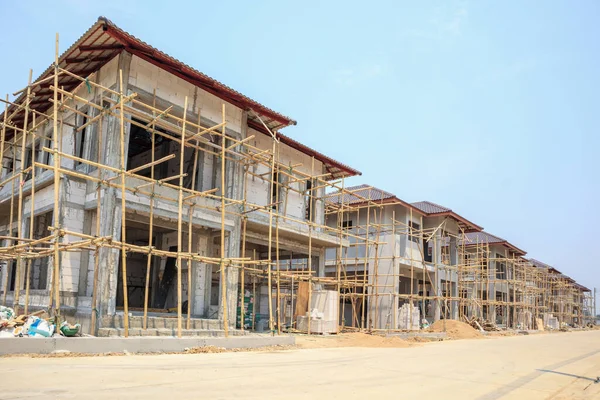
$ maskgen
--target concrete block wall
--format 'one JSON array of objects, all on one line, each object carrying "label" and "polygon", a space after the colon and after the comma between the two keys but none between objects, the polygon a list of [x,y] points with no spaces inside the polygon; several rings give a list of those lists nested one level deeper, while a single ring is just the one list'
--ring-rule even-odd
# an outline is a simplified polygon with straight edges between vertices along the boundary
[{"label": "concrete block wall", "polygon": [[[210,120],[217,124],[222,122],[222,108],[223,100],[203,90],[199,90],[193,85],[182,79],[177,77],[142,59],[133,55],[129,75],[129,84],[152,94],[156,88],[156,96],[180,107],[184,107],[185,97],[188,96],[188,110],[194,115],[199,107],[200,108],[202,117]],[[226,118],[227,128],[241,133],[242,115],[242,109],[227,103],[226,106]]]},{"label": "concrete block wall", "polygon": [[[247,201],[255,204],[262,205],[271,204],[271,194],[270,177],[266,176],[264,180],[254,176],[248,175],[246,181]],[[278,161],[284,165],[302,165],[294,167],[294,170],[309,174],[311,173],[312,158],[284,144],[279,144],[279,150]],[[281,205],[280,212],[283,213],[284,208],[288,216],[301,220],[305,220],[305,212],[307,205],[305,196],[299,193],[289,190],[286,199],[284,194],[280,193],[280,197],[285,197],[279,201],[287,200],[287,205]],[[250,141],[252,145],[262,150],[272,150],[272,138],[264,134],[253,129],[249,128],[248,135],[254,135],[254,139]],[[320,224],[324,224],[324,204],[322,200],[317,200],[314,212],[314,221]],[[264,165],[251,166],[251,172],[258,175],[268,173],[271,169]],[[320,161],[315,160],[313,174],[317,175],[322,173],[323,165]],[[290,185],[293,188],[300,191],[306,190],[306,182],[297,182]],[[320,197],[324,195],[324,187],[316,190],[315,196]],[[282,176],[282,179],[287,179],[287,177]]]},{"label": "concrete block wall", "polygon": [[[394,314],[398,307],[398,299],[392,295],[399,292],[399,273],[398,248],[395,244],[394,234],[390,233],[388,234],[379,236],[379,240],[386,243],[381,245],[371,247],[369,263],[369,283],[376,286],[369,289],[371,294],[375,295],[369,303],[369,317],[371,326],[378,329],[395,329],[394,322]],[[397,257],[393,260],[391,257]]]}]

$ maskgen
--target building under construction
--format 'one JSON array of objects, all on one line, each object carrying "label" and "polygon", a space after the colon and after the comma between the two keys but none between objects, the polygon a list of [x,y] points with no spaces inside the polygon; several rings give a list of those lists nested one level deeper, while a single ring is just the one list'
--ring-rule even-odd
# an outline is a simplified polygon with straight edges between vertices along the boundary
[{"label": "building under construction", "polygon": [[341,296],[341,326],[371,330],[416,330],[427,324],[443,319],[455,319],[496,328],[539,329],[546,327],[557,329],[564,325],[581,327],[593,320],[593,300],[591,291],[552,267],[535,260],[525,258],[526,253],[507,241],[483,231],[483,229],[450,209],[428,201],[409,203],[386,191],[367,185],[359,185],[327,195],[327,225],[341,228],[349,241],[349,246],[327,251],[327,276],[337,276],[343,289]]},{"label": "building under construction", "polygon": [[62,54],[56,37],[55,61],[35,81],[30,71],[28,82],[12,102],[7,94],[1,129],[2,176],[0,180],[1,301],[24,312],[45,307],[59,317],[81,321],[89,332],[100,335],[197,334],[207,330],[239,334],[247,330],[291,331],[386,330],[418,330],[424,320],[479,318],[507,328],[532,328],[539,318],[546,325],[582,325],[592,317],[590,291],[546,264],[524,258],[525,253],[504,241],[496,242],[481,227],[450,210],[429,202],[409,203],[371,186],[345,187],[345,179],[361,173],[280,133],[295,121],[270,109],[139,40],[102,17]]}]

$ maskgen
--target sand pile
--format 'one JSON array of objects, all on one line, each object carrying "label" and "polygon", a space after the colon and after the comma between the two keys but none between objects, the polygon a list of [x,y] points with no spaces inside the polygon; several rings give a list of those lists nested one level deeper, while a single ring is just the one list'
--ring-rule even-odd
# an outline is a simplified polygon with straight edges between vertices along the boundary
[{"label": "sand pile", "polygon": [[454,320],[441,320],[436,322],[430,326],[429,331],[434,332],[446,332],[449,338],[454,339],[467,339],[482,338],[483,336],[480,332],[469,325],[463,322],[458,321]]},{"label": "sand pile", "polygon": [[366,347],[397,348],[408,347],[412,345],[408,342],[398,337],[387,337],[379,335],[362,333],[357,332],[355,333],[343,333],[335,335],[325,336],[314,335],[308,336],[296,336],[296,343],[299,348],[320,348],[343,347]]}]

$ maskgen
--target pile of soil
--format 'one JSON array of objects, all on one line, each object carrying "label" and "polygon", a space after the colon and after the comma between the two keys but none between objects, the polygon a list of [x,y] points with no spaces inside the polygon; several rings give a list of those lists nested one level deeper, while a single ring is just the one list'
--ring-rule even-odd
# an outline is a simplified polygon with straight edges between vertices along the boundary
[{"label": "pile of soil", "polygon": [[430,326],[429,331],[432,332],[446,332],[449,338],[454,339],[470,339],[483,338],[483,336],[480,332],[469,325],[463,322],[454,320],[439,320]]},{"label": "pile of soil", "polygon": [[398,348],[411,347],[410,343],[403,339],[398,337],[387,337],[380,335],[355,332],[351,333],[344,333],[326,336],[314,335],[296,336],[296,343],[299,348],[328,348],[351,347],[365,347],[370,348],[374,347],[387,348]]}]

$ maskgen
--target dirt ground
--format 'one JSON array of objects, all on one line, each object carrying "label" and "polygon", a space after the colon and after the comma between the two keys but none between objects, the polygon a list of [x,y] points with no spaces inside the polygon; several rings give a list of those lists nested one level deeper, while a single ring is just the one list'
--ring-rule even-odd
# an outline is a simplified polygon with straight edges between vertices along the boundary
[{"label": "dirt ground", "polygon": [[[190,348],[183,352],[147,353],[138,353],[134,355],[151,356],[171,354],[199,354],[222,353],[259,352],[271,352],[301,349],[352,348],[405,348],[419,346],[423,344],[440,340],[416,336],[408,338],[386,336],[382,334],[373,334],[357,332],[348,332],[335,335],[313,335],[299,334],[295,335],[297,345],[289,346],[270,346],[258,348],[238,348],[230,349],[212,346]],[[515,331],[505,331],[487,332],[483,334],[469,325],[459,321],[448,320],[435,322],[425,332],[447,332],[447,340],[476,339],[498,339],[503,337],[524,336]],[[133,355],[126,352],[102,353],[98,354],[63,352],[48,354],[14,354],[0,356],[0,358],[16,358],[20,357],[39,358],[97,357],[110,356],[126,356]],[[536,332],[536,336],[546,334],[563,334],[565,332],[553,331]]]},{"label": "dirt ground", "polygon": [[304,335],[296,337],[296,346],[299,348],[327,348],[350,347],[364,347],[369,348],[373,347],[384,348],[403,348],[413,345],[408,341],[398,337],[388,337],[357,332],[355,333],[343,333],[335,335],[322,336],[318,335]]},{"label": "dirt ground", "polygon": [[[0,358],[0,399],[53,398],[101,399],[140,398],[146,400],[172,398],[271,399],[343,398],[348,399],[473,399],[600,399],[600,383],[595,382],[600,370],[600,331],[583,331],[540,335],[519,335],[511,337],[495,337],[489,340],[449,340],[408,346],[404,348],[353,347],[290,349],[280,351],[226,352],[219,354],[169,354],[152,356],[132,355],[115,357],[43,358]],[[380,337],[366,337],[344,334],[337,338],[327,337],[316,338],[330,345],[380,341],[397,344],[401,342]],[[208,348],[198,352],[212,353]]]}]

